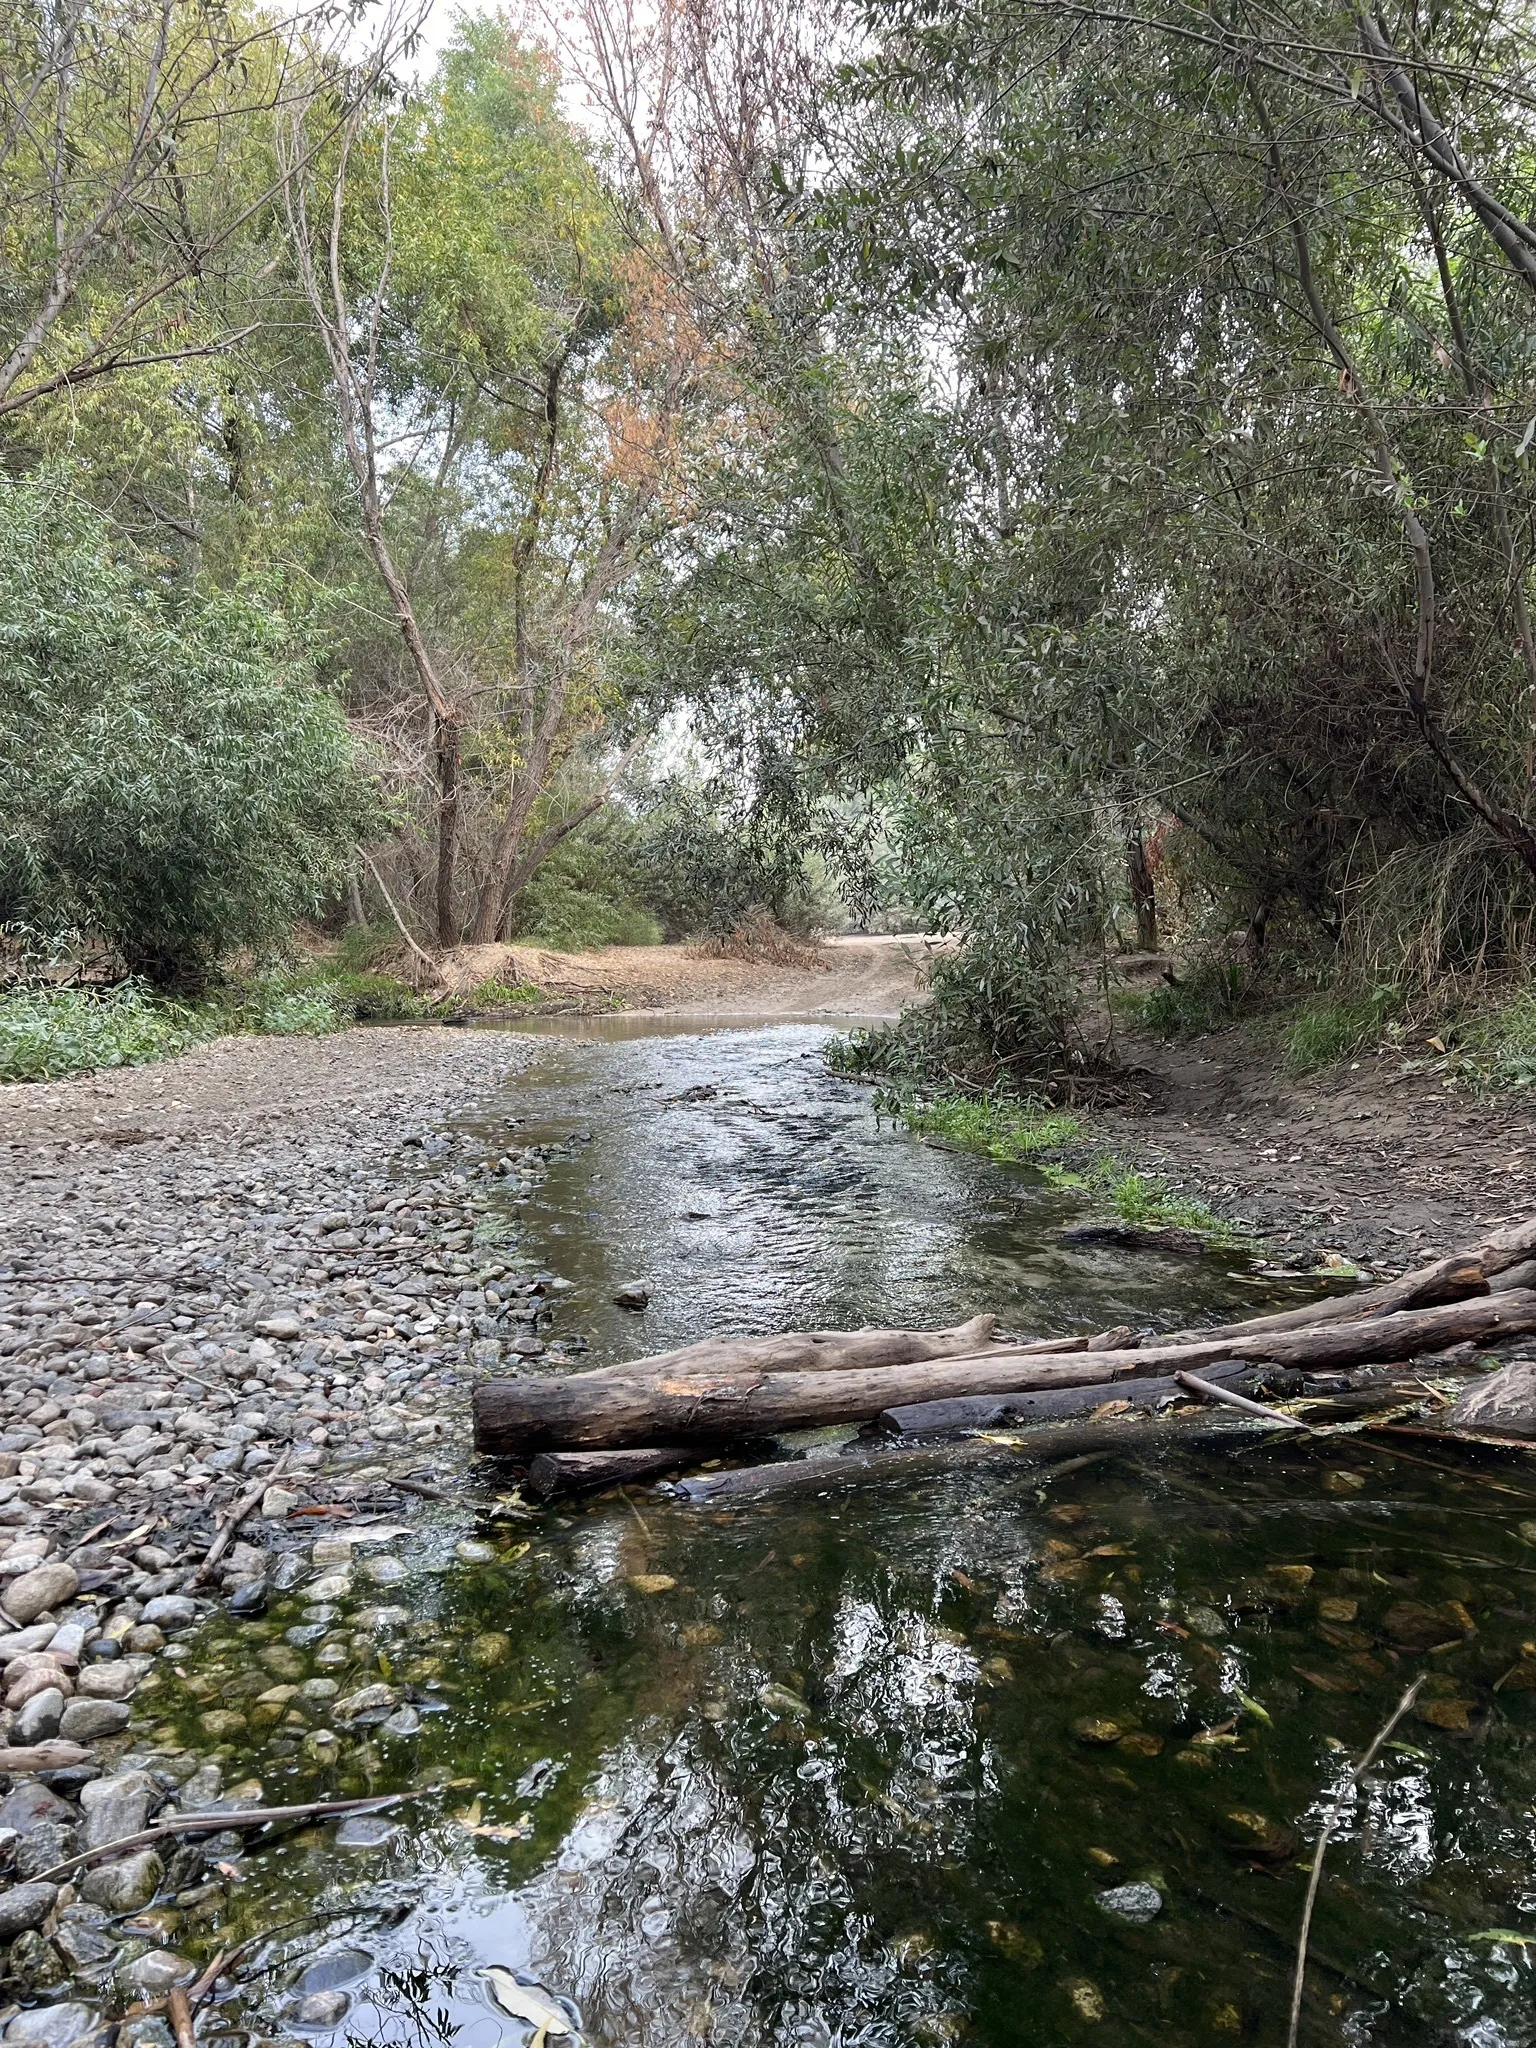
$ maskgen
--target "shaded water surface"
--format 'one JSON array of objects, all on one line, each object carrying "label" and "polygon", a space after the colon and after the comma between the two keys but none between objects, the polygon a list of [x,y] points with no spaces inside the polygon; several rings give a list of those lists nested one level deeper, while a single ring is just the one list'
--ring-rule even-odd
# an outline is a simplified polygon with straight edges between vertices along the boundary
[{"label": "shaded water surface", "polygon": [[[646,1494],[530,1516],[489,1478],[368,1546],[325,1588],[298,1587],[259,1621],[206,1631],[181,1680],[163,1681],[161,1743],[208,1749],[207,1714],[246,1715],[232,1752],[273,1800],[427,1784],[432,1794],[401,1814],[301,1833],[238,1860],[240,1882],[185,1901],[163,1933],[197,1952],[312,1909],[328,1913],[259,1952],[246,2018],[268,2037],[520,2045],[533,2029],[494,2010],[475,1967],[498,1962],[570,2002],[592,2044],[781,2044],[1282,2042],[1306,1871],[1322,1808],[1414,1673],[1430,1673],[1417,1710],[1347,1807],[1317,1909],[1303,2038],[1314,2042],[1524,2044],[1534,2040],[1536,1769],[1536,1495],[1515,1471],[1452,1472],[1345,1437],[1229,1455],[1124,1453],[1054,1479],[1005,1467],[910,1487],[704,1512]],[[1265,1305],[1221,1261],[1169,1263],[1059,1247],[1066,1201],[1019,1174],[875,1127],[867,1093],[825,1075],[814,1026],[552,1042],[473,1128],[496,1148],[590,1132],[516,1208],[527,1253],[572,1283],[557,1324],[611,1359],[720,1331],[948,1320],[986,1305],[1016,1329],[1055,1331]],[[642,1279],[653,1293],[643,1318],[612,1306],[614,1286]],[[336,1990],[327,2019],[303,1998]]]}]

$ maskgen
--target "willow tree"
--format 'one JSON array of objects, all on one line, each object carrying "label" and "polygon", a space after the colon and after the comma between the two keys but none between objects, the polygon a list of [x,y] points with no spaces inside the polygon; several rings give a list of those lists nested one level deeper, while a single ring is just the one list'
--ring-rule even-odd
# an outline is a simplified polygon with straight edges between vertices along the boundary
[{"label": "willow tree", "polygon": [[547,853],[607,799],[612,768],[565,808],[548,800],[573,749],[601,742],[610,706],[605,658],[611,599],[653,537],[673,519],[672,448],[692,376],[688,337],[654,312],[645,271],[613,242],[605,194],[585,140],[562,114],[551,63],[497,19],[469,20],[420,94],[357,93],[330,148],[309,146],[333,107],[321,92],[289,118],[282,135],[291,244],[298,281],[323,349],[339,442],[352,477],[356,523],[384,589],[416,685],[431,765],[432,921],[439,943],[499,936],[516,893]]}]

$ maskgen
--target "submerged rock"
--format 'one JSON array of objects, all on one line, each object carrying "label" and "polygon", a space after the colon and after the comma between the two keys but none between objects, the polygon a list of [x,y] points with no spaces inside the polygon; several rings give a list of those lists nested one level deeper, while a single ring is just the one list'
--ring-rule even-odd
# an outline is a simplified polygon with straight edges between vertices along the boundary
[{"label": "submerged rock", "polygon": [[1438,1421],[1438,1427],[1522,1438],[1536,1437],[1536,1361],[1516,1361],[1468,1386]]},{"label": "submerged rock", "polygon": [[1134,1882],[1099,1892],[1096,1896],[1096,1903],[1105,1913],[1137,1925],[1147,1924],[1162,1910],[1163,1897],[1153,1885],[1143,1882]]}]

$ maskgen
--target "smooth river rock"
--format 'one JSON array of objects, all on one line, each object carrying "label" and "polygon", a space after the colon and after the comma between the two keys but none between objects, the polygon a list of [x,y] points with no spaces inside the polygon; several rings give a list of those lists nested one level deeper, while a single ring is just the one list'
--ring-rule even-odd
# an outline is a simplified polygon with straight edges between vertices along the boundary
[{"label": "smooth river rock", "polygon": [[79,1894],[88,1902],[115,1914],[137,1911],[151,1901],[163,1881],[164,1865],[155,1850],[147,1849],[89,1870],[78,1881]]},{"label": "smooth river rock", "polygon": [[52,1909],[57,1898],[58,1887],[52,1883],[35,1882],[14,1885],[0,1893],[0,1941],[8,1941],[28,1929],[40,1926]]},{"label": "smooth river rock", "polygon": [[79,1579],[73,1567],[61,1561],[48,1561],[12,1580],[0,1600],[0,1605],[11,1619],[23,1626],[36,1621],[39,1615],[71,1600],[78,1589]]}]

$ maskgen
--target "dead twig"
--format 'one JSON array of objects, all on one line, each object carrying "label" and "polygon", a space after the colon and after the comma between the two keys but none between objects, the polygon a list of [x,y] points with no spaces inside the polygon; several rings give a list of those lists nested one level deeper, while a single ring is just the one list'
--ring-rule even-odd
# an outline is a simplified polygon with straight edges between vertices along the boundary
[{"label": "dead twig", "polygon": [[[1299,1934],[1286,2048],[1296,2048],[1304,1986],[1310,1927],[1327,1848],[1342,1813],[1340,1800],[1336,1798],[1330,1807],[1316,1842]],[[1412,1705],[1425,1681],[1425,1674],[1421,1673],[1406,1690],[1394,1710],[1350,1773],[1346,1788],[1354,1791],[1399,1722]]]},{"label": "dead twig", "polygon": [[1189,1372],[1180,1371],[1173,1375],[1176,1381],[1187,1390],[1200,1396],[1261,1417],[1279,1426],[1304,1431],[1308,1430],[1308,1425],[1250,1398],[1238,1394]]},{"label": "dead twig", "polygon": [[244,1495],[238,1499],[225,1518],[194,1578],[194,1584],[204,1583],[213,1573],[228,1549],[238,1528],[263,1497],[267,1489],[285,1469],[291,1455],[291,1448],[285,1450],[277,1460]]},{"label": "dead twig", "polygon": [[171,1816],[160,1824],[81,1853],[42,1872],[34,1881],[52,1883],[100,1859],[119,1855],[130,1849],[156,1844],[172,1835],[237,1831],[283,1821],[336,1816],[378,1810],[428,1796],[428,1789],[334,1801],[321,1801],[283,1807],[235,1809],[226,1812]]},{"label": "dead twig", "polygon": [[196,2032],[188,1991],[182,1986],[173,1986],[167,1994],[167,2012],[177,2048],[197,2048]]}]

